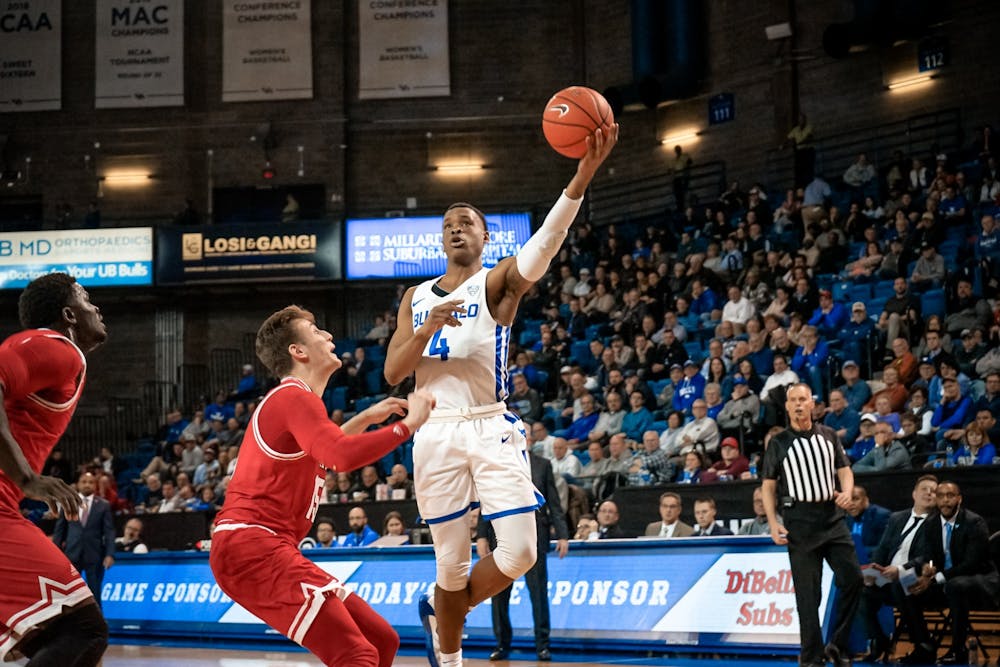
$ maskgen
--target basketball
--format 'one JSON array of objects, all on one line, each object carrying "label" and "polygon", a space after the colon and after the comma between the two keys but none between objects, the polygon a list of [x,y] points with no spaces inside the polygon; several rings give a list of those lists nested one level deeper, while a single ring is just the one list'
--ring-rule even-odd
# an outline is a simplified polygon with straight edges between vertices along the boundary
[{"label": "basketball", "polygon": [[557,92],[546,104],[542,121],[543,133],[550,146],[559,153],[567,157],[578,159],[583,157],[587,149],[586,138],[592,135],[596,129],[601,128],[606,134],[614,123],[614,116],[610,106],[603,96],[595,90],[581,86],[571,86]]}]

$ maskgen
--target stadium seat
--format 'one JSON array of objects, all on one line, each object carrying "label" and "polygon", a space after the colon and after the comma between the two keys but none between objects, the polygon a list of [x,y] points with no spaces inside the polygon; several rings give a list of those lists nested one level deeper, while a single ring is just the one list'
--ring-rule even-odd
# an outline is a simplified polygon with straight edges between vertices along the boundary
[{"label": "stadium seat", "polygon": [[866,303],[871,299],[871,286],[867,283],[863,284],[853,284],[848,291],[848,299],[852,302],[856,302],[858,301]]},{"label": "stadium seat", "polygon": [[571,344],[570,351],[570,359],[577,363],[581,363],[587,360],[591,355],[588,341],[576,341]]},{"label": "stadium seat", "polygon": [[540,392],[544,391],[548,383],[549,377],[549,373],[543,370],[537,370],[534,383],[530,386]]},{"label": "stadium seat", "polygon": [[654,394],[658,396],[663,390],[671,381],[668,379],[664,379],[662,380],[654,380],[647,383],[649,387]]},{"label": "stadium seat", "polygon": [[328,413],[336,409],[347,410],[347,387],[340,386],[325,390],[323,398]]},{"label": "stadium seat", "polygon": [[876,298],[883,298],[887,299],[893,297],[895,293],[894,290],[894,281],[890,280],[885,281],[881,281],[874,284],[873,289],[873,296]]},{"label": "stadium seat", "polygon": [[367,358],[377,365],[382,365],[386,357],[386,351],[384,347],[377,345],[366,347]]},{"label": "stadium seat", "polygon": [[700,362],[703,354],[701,343],[697,341],[688,341],[684,343],[684,347],[689,357],[697,362]]},{"label": "stadium seat", "polygon": [[921,308],[923,317],[927,317],[931,315],[937,315],[943,318],[946,313],[946,304],[945,293],[943,289],[930,289],[921,296]]},{"label": "stadium seat", "polygon": [[888,299],[883,297],[874,297],[867,301],[867,311],[869,316],[877,319],[884,309]]},{"label": "stadium seat", "polygon": [[365,389],[367,394],[374,396],[382,393],[382,382],[383,368],[377,368],[365,373]]},{"label": "stadium seat", "polygon": [[518,340],[519,346],[529,348],[531,347],[540,340],[540,333],[538,329],[525,328],[520,334]]},{"label": "stadium seat", "polygon": [[847,301],[848,297],[848,293],[852,286],[851,282],[840,282],[834,283],[831,290],[834,301],[839,302]]}]

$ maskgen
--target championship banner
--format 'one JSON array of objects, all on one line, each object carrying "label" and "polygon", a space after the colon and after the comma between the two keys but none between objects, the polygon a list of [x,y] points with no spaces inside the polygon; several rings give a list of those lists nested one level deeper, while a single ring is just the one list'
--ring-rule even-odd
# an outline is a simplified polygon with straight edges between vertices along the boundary
[{"label": "championship banner", "polygon": [[386,0],[372,1],[362,0],[359,5],[359,99],[366,99],[450,96],[448,13],[448,0]]},{"label": "championship banner", "polygon": [[111,286],[152,285],[152,268],[153,240],[152,227],[87,230],[0,233],[0,289],[24,288],[31,280],[48,273],[63,272],[73,276],[84,287]]},{"label": "championship banner", "polygon": [[[701,539],[604,542],[599,545],[574,543],[565,559],[548,553],[549,597],[553,642],[598,647],[666,647],[703,651],[717,648],[796,653],[799,646],[799,628],[787,551],[759,538]],[[104,614],[115,636],[197,635],[260,638],[277,634],[222,592],[214,582],[205,554],[155,554],[123,557],[106,573],[101,594]],[[435,565],[432,546],[316,549],[305,552],[309,558],[369,604],[397,630],[404,644],[424,643],[416,606],[421,594],[434,589]],[[515,638],[533,639],[532,609],[523,578],[514,583],[510,609]],[[470,612],[464,629],[471,641],[493,642],[491,611],[488,600]],[[827,566],[822,581],[821,624],[829,625],[828,603],[834,577]]]},{"label": "championship banner", "polygon": [[62,0],[6,0],[0,10],[0,112],[55,110],[61,109],[61,41],[62,21],[61,12]]},{"label": "championship banner", "polygon": [[[447,262],[443,246],[442,218],[437,217],[423,217],[350,219],[346,220],[346,279],[386,279],[427,277],[444,274]],[[492,267],[502,258],[515,255],[531,236],[530,214],[526,213],[486,214],[486,224],[490,237],[483,250],[483,266]]]},{"label": "championship banner", "polygon": [[258,223],[211,225],[181,228],[158,228],[156,284],[179,284],[203,282],[262,280],[299,280],[308,279],[335,280],[340,278],[340,225],[327,222],[301,222],[297,223]]},{"label": "championship banner", "polygon": [[95,91],[95,108],[180,106],[184,105],[184,0],[159,0],[154,4],[139,4],[125,0],[98,0],[96,4]]},{"label": "championship banner", "polygon": [[313,98],[311,31],[311,0],[275,0],[264,2],[245,0],[227,0],[224,4],[223,27],[223,102]]}]

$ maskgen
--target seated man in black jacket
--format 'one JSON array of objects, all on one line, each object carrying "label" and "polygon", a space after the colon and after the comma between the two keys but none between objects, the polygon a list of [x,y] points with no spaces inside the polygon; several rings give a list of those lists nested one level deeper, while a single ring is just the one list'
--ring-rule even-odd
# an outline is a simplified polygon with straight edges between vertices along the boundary
[{"label": "seated man in black jacket", "polygon": [[[936,488],[937,512],[932,512],[917,531],[910,552],[910,560],[901,569],[897,605],[909,630],[915,649],[900,661],[905,664],[925,664],[936,659],[936,648],[931,641],[922,611],[925,605],[948,606],[952,620],[952,648],[936,662],[940,665],[964,665],[968,663],[967,640],[970,608],[995,606],[1000,595],[1000,577],[990,556],[988,527],[983,518],[962,506],[961,491],[956,483],[945,481]],[[904,595],[900,585],[905,586],[909,595]],[[911,572],[916,576],[915,582],[907,574]]]}]

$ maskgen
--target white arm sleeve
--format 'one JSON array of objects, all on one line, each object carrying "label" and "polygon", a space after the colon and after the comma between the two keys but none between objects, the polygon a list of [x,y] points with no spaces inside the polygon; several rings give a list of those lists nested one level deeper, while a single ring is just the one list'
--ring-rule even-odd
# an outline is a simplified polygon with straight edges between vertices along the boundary
[{"label": "white arm sleeve", "polygon": [[545,274],[552,259],[557,255],[570,227],[578,212],[583,198],[573,200],[564,191],[546,217],[541,227],[523,246],[516,257],[517,270],[527,281],[536,282]]}]

